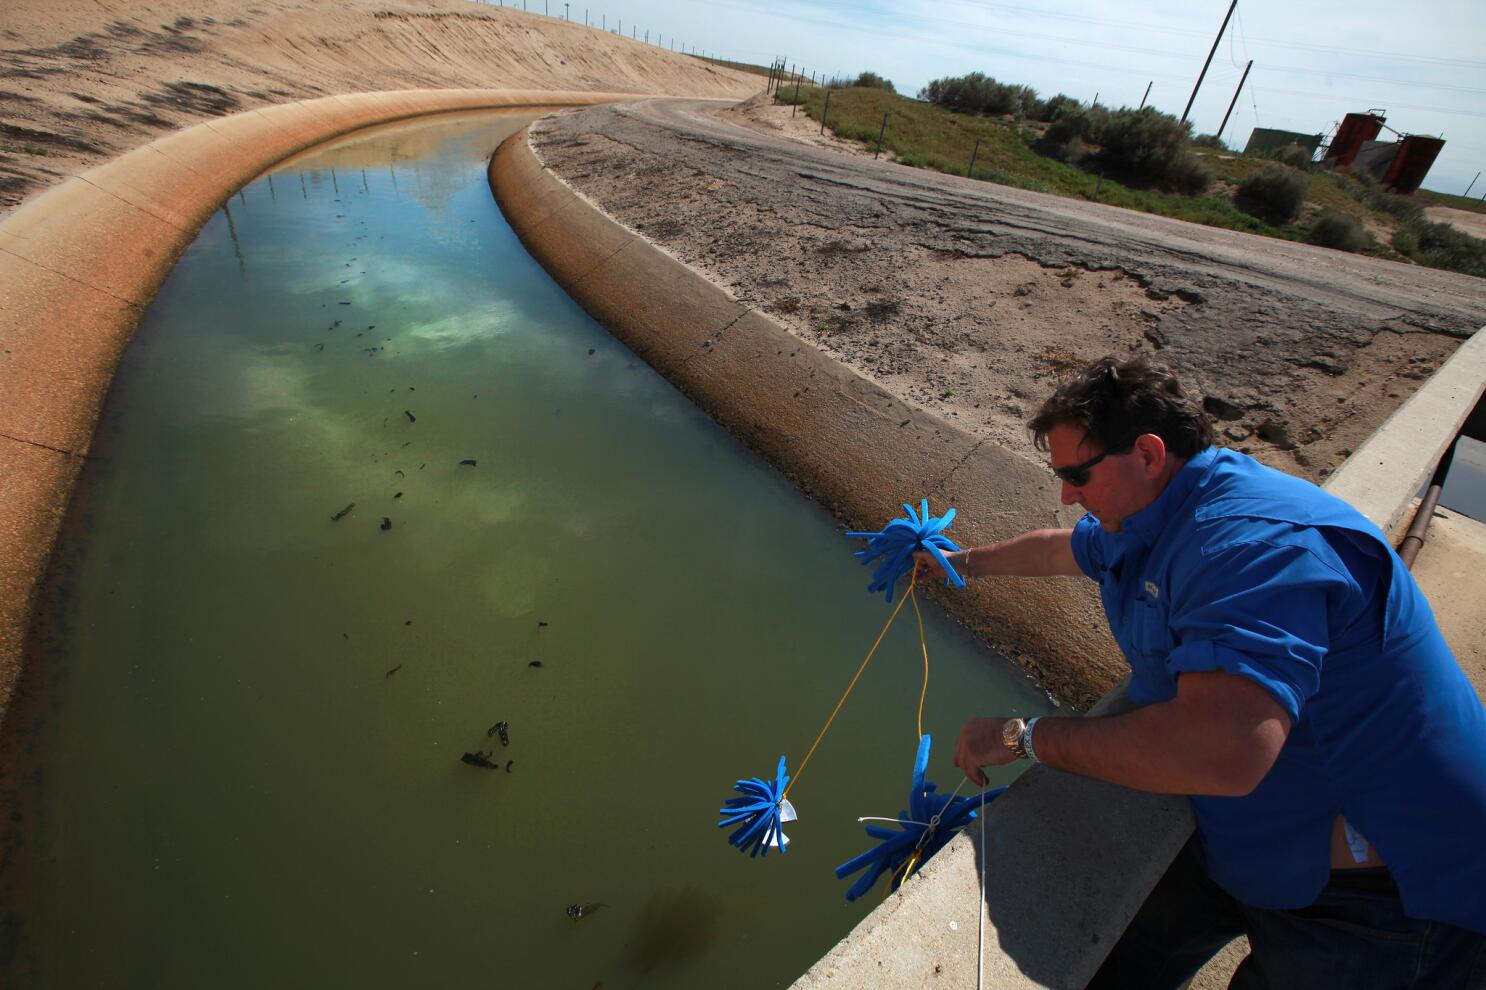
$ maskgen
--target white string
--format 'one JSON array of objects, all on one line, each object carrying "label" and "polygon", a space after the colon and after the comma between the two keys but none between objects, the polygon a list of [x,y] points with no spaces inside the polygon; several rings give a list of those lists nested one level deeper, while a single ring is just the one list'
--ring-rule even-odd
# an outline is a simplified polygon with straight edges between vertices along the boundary
[{"label": "white string", "polygon": [[979,818],[980,830],[980,872],[981,876],[980,903],[978,907],[977,976],[977,990],[984,990],[984,938],[985,916],[987,912],[986,893],[986,873],[987,867],[985,851],[985,834],[987,830],[985,816],[985,796],[982,792]]}]

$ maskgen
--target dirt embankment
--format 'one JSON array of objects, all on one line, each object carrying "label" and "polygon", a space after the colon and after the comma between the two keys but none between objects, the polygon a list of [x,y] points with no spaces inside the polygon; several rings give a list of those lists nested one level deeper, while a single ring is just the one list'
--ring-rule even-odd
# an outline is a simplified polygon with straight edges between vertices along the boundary
[{"label": "dirt embankment", "polygon": [[551,168],[611,215],[898,396],[945,416],[971,434],[1031,452],[1024,423],[1058,378],[1102,354],[1149,353],[1174,366],[1218,420],[1224,442],[1291,472],[1319,481],[1336,468],[1486,317],[1478,280],[877,162],[813,135],[817,129],[757,100],[733,109],[661,101],[586,110],[537,123],[532,132],[536,150]]},{"label": "dirt embankment", "polygon": [[27,196],[161,135],[207,119],[269,104],[343,93],[424,88],[516,88],[651,93],[739,99],[763,87],[761,79],[583,25],[503,7],[448,0],[268,0],[246,5],[217,0],[155,0],[147,5],[99,0],[6,0],[0,7],[0,218],[9,213]]}]

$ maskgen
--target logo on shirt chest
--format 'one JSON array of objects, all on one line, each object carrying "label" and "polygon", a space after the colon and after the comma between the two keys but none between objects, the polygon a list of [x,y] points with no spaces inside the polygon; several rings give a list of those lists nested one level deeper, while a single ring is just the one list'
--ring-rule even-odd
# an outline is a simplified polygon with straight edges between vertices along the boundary
[{"label": "logo on shirt chest", "polygon": [[1144,589],[1147,595],[1153,602],[1159,600],[1160,594],[1160,587],[1154,582],[1147,579],[1144,583]]}]

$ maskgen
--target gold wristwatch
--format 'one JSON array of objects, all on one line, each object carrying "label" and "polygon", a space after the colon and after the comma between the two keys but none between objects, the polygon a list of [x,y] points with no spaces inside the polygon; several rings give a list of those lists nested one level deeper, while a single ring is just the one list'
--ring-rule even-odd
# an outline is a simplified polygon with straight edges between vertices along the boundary
[{"label": "gold wristwatch", "polygon": [[1026,724],[1022,718],[1013,718],[1008,720],[1003,725],[1002,734],[1002,741],[1006,748],[1018,759],[1027,759],[1028,755],[1024,742],[1024,735]]}]

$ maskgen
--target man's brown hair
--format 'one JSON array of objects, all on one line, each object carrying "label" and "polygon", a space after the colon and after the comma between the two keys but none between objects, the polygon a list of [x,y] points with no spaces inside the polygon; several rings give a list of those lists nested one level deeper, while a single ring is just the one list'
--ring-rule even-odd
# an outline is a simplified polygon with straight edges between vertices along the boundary
[{"label": "man's brown hair", "polygon": [[1186,459],[1215,443],[1214,427],[1204,410],[1189,398],[1170,369],[1139,356],[1122,362],[1112,356],[1103,357],[1060,385],[1028,424],[1038,449],[1047,449],[1047,436],[1052,428],[1064,422],[1082,427],[1090,442],[1107,451],[1127,448],[1138,436],[1149,433],[1160,437],[1173,454]]}]

